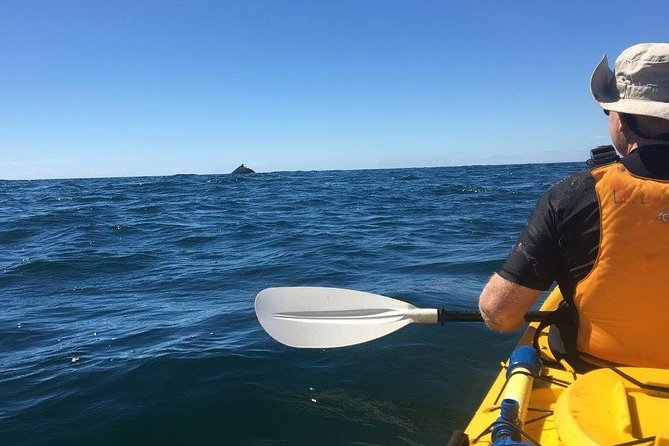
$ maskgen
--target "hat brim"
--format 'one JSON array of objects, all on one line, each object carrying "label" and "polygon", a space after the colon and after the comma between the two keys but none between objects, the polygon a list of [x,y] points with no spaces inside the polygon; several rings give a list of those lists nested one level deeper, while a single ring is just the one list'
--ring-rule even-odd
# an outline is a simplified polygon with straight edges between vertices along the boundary
[{"label": "hat brim", "polygon": [[593,98],[601,108],[622,113],[656,117],[669,120],[669,109],[666,103],[637,99],[631,99],[621,98],[615,86],[615,73],[609,68],[607,56],[605,55],[596,68],[591,76],[590,87]]}]

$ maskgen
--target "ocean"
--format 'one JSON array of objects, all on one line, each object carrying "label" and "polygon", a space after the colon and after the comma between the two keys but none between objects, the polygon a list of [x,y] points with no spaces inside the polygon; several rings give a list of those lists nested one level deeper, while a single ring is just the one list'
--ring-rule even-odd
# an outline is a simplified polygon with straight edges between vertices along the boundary
[{"label": "ocean", "polygon": [[348,348],[305,350],[286,347],[271,339],[260,327],[254,313],[254,298],[263,288],[283,286],[326,286],[366,291],[400,299],[424,308],[477,309],[478,294],[489,276],[500,266],[541,194],[553,183],[586,165],[581,163],[342,171],[284,172],[244,175],[182,175],[159,177],[15,181],[0,182],[0,445],[201,445],[445,445],[452,431],[465,425],[520,334],[498,335],[479,323],[410,326],[378,340]]}]

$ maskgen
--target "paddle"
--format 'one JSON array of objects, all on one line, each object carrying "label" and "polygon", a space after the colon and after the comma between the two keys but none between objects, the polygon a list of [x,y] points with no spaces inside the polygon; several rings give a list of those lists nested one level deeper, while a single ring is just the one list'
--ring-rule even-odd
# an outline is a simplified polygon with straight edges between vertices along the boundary
[{"label": "paddle", "polygon": [[[285,345],[301,348],[329,348],[349,346],[370,341],[389,334],[411,323],[436,323],[482,321],[481,315],[474,311],[449,311],[445,309],[420,309],[408,303],[395,299],[366,292],[335,288],[315,287],[283,287],[263,289],[257,296],[255,302],[255,311],[260,324],[269,335]],[[548,312],[529,312],[525,319],[529,322],[542,320]]]}]

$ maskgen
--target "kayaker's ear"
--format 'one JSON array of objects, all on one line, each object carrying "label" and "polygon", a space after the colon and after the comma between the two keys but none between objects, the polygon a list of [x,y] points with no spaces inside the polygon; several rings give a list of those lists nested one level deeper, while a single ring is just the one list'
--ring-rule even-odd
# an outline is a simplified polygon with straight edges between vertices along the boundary
[{"label": "kayaker's ear", "polygon": [[619,118],[617,121],[618,130],[622,133],[628,138],[633,135],[631,127],[628,122],[627,119],[628,115],[623,114],[619,112]]}]

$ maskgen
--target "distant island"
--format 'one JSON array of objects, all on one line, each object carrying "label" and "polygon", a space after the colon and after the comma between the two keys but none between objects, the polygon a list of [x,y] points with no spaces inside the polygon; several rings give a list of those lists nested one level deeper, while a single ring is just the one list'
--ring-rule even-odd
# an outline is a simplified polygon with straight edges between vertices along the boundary
[{"label": "distant island", "polygon": [[233,174],[250,174],[255,173],[255,171],[241,164],[240,166],[235,169],[232,173]]}]

